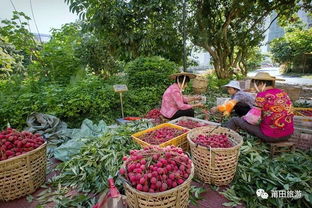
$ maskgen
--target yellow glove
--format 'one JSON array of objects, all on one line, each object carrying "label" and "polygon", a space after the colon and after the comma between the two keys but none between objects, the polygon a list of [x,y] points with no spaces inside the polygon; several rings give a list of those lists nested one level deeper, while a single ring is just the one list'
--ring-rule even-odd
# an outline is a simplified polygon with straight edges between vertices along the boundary
[{"label": "yellow glove", "polygon": [[221,105],[217,106],[217,107],[220,112],[223,112],[224,117],[225,116],[229,116],[230,114],[237,102],[236,100],[230,100]]}]

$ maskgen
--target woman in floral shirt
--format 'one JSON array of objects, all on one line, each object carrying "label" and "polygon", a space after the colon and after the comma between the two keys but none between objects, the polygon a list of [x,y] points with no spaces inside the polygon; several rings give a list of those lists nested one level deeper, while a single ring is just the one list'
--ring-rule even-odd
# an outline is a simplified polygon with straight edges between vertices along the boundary
[{"label": "woman in floral shirt", "polygon": [[233,118],[225,124],[225,127],[236,130],[236,129],[240,128],[258,137],[262,140],[266,142],[276,142],[283,141],[287,140],[294,131],[293,114],[293,110],[292,103],[287,93],[280,89],[275,88],[275,82],[276,78],[271,76],[265,72],[259,72],[255,77],[251,77],[253,85],[258,92],[256,99],[256,107],[261,108],[261,121],[259,125],[254,125],[250,124],[242,118]]},{"label": "woman in floral shirt", "polygon": [[173,74],[169,77],[175,79],[175,83],[168,87],[164,93],[163,96],[161,108],[160,113],[165,117],[169,119],[175,119],[182,116],[187,116],[194,117],[194,112],[193,107],[201,107],[204,105],[199,103],[197,104],[189,104],[187,103],[196,100],[200,100],[201,98],[200,96],[190,97],[183,96],[182,91],[186,88],[188,83],[191,79],[196,77],[195,75],[190,73],[182,72],[182,73]]}]

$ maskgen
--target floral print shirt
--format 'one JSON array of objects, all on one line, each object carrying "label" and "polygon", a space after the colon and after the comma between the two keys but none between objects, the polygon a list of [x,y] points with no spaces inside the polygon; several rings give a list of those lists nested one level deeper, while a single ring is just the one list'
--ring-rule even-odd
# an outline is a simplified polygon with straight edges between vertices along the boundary
[{"label": "floral print shirt", "polygon": [[294,131],[293,112],[293,108],[292,103],[288,95],[283,90],[274,88],[275,89],[270,89],[263,92],[258,93],[256,99],[256,105],[262,109],[260,128],[264,135],[274,138],[278,138],[285,137],[291,135]]},{"label": "floral print shirt", "polygon": [[175,113],[179,110],[186,110],[192,108],[192,106],[188,104],[187,103],[187,98],[183,96],[181,91],[177,83],[175,83],[173,84],[167,88],[163,95],[161,108],[160,112],[164,117],[169,118],[173,117]]}]

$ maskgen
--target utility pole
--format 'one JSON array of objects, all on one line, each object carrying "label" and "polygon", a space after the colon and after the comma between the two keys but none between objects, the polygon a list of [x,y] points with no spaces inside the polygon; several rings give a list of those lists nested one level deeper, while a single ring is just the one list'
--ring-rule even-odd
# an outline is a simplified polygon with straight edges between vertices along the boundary
[{"label": "utility pole", "polygon": [[187,59],[186,50],[186,0],[184,0],[183,3],[183,17],[182,22],[183,30],[182,28],[183,38],[183,71],[185,72],[187,68],[186,63],[186,57]]}]

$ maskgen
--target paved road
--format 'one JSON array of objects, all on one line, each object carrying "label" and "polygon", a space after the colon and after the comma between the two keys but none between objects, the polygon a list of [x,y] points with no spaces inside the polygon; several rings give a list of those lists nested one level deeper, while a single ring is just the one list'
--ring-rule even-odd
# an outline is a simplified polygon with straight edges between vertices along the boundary
[{"label": "paved road", "polygon": [[275,76],[279,78],[285,79],[286,80],[281,83],[284,83],[294,85],[301,85],[312,86],[312,79],[305,78],[292,76],[282,75],[280,72],[278,67],[269,67],[267,68],[262,68],[248,73],[248,76],[254,76],[256,73],[261,72],[267,72],[271,74],[269,75]]}]

